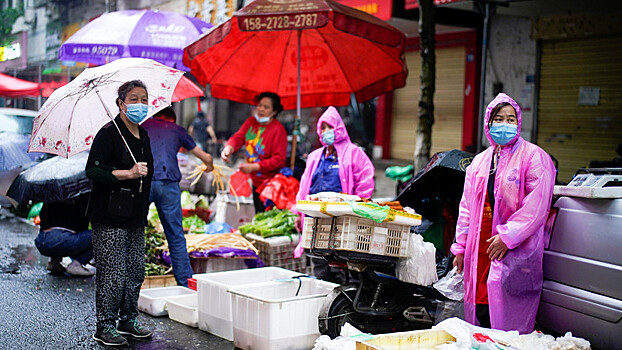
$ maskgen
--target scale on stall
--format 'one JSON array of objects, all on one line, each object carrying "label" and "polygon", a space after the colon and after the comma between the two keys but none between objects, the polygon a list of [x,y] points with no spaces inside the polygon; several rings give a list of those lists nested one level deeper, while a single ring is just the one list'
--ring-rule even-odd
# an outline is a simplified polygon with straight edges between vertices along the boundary
[{"label": "scale on stall", "polygon": [[585,168],[579,170],[571,182],[565,186],[555,186],[554,191],[554,195],[559,196],[565,196],[587,198],[622,198],[622,168]]}]

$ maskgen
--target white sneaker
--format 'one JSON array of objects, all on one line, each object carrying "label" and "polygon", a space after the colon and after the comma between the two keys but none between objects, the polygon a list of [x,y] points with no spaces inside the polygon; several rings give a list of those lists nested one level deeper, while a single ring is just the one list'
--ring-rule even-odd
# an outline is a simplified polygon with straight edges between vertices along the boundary
[{"label": "white sneaker", "polygon": [[84,276],[86,277],[94,275],[94,272],[84,267],[79,261],[75,260],[73,260],[66,268],[66,272],[72,275],[79,276]]}]

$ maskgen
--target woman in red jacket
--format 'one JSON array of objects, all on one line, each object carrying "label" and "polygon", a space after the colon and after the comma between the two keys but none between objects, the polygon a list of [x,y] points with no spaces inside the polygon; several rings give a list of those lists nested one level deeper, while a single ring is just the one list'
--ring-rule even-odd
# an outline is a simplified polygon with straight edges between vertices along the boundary
[{"label": "woman in red jacket", "polygon": [[263,92],[257,96],[258,103],[254,115],[248,118],[242,126],[227,142],[221,154],[221,158],[226,162],[230,162],[230,156],[244,145],[246,161],[238,166],[241,171],[250,175],[253,186],[253,199],[256,212],[263,212],[265,209],[256,190],[264,181],[268,180],[278,173],[281,168],[285,166],[287,147],[287,134],[284,127],[275,117],[283,110],[278,94],[270,92]]}]

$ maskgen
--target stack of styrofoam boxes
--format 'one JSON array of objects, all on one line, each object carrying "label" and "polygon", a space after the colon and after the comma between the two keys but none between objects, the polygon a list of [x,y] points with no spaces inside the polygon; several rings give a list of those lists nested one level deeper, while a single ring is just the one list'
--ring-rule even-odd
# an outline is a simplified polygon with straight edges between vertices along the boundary
[{"label": "stack of styrofoam boxes", "polygon": [[233,321],[233,335],[235,347],[247,350],[298,349],[309,349],[313,347],[315,341],[320,335],[318,327],[318,318],[320,310],[326,298],[338,285],[325,281],[303,277],[296,279],[275,281],[243,286],[233,287],[229,289],[232,299]]},{"label": "stack of styrofoam boxes", "polygon": [[307,263],[307,257],[303,255],[301,258],[294,258],[293,253],[299,241],[300,235],[296,234],[285,236],[279,236],[264,238],[253,233],[245,234],[246,239],[250,241],[259,251],[258,257],[264,262],[266,266],[275,266],[299,272],[305,274],[311,273],[310,268]]},{"label": "stack of styrofoam boxes", "polygon": [[287,279],[300,274],[297,272],[275,267],[265,267],[261,268],[201,274],[196,274],[193,276],[197,281],[198,304],[199,308],[198,317],[198,325],[200,329],[208,332],[230,341],[233,340],[233,326],[231,301],[232,297],[227,291],[231,287],[247,285],[282,279]]}]

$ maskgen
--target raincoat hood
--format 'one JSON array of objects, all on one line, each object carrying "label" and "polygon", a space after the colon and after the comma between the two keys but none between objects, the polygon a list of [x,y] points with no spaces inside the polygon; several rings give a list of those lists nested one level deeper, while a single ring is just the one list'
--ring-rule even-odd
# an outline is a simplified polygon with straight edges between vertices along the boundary
[{"label": "raincoat hood", "polygon": [[518,130],[517,131],[517,135],[506,145],[513,145],[521,136],[522,117],[521,113],[521,109],[517,102],[507,95],[503,93],[499,93],[489,104],[486,109],[485,121],[484,122],[484,131],[487,139],[492,146],[496,145],[492,138],[490,134],[489,125],[489,121],[491,117],[491,113],[494,108],[498,105],[505,102],[509,103],[515,110],[516,112]]},{"label": "raincoat hood", "polygon": [[335,139],[334,144],[336,145],[345,142],[349,143],[350,139],[347,130],[343,121],[339,113],[335,107],[331,106],[324,112],[318,120],[317,125],[317,133],[323,146],[326,146],[321,136],[321,127],[322,123],[326,123],[332,127],[334,131],[335,135]]}]

